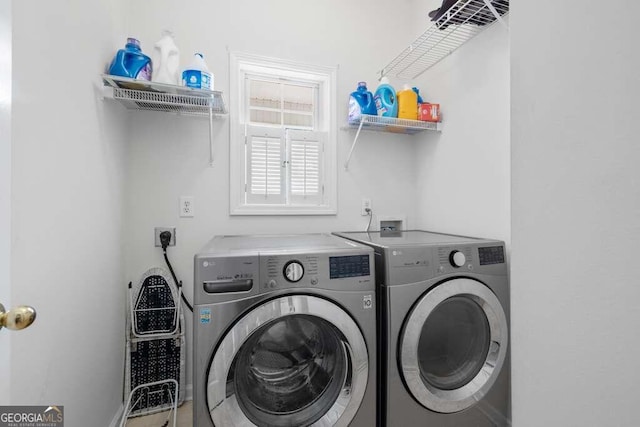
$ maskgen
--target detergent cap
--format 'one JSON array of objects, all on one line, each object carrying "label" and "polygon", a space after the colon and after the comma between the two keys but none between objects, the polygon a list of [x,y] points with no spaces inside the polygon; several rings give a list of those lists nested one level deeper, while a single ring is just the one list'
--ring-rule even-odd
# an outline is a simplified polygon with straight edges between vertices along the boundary
[{"label": "detergent cap", "polygon": [[412,90],[411,86],[408,84],[404,84],[403,86],[403,90]]},{"label": "detergent cap", "polygon": [[380,84],[390,84],[388,77],[385,76],[380,79]]},{"label": "detergent cap", "polygon": [[358,82],[358,89],[361,90],[366,90],[367,88],[366,82],[362,81],[360,82]]},{"label": "detergent cap", "polygon": [[140,50],[140,43],[138,39],[134,38],[127,38],[126,47]]}]

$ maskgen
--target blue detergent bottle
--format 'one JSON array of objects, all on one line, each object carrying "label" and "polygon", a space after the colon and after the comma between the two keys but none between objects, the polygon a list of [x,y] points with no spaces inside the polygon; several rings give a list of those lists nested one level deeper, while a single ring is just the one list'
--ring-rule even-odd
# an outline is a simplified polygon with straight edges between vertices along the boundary
[{"label": "blue detergent bottle", "polygon": [[366,82],[359,82],[358,85],[357,90],[351,93],[349,101],[349,108],[348,119],[350,123],[358,122],[360,119],[362,114],[377,116],[377,111],[373,95],[370,91],[367,90]]},{"label": "blue detergent bottle", "polygon": [[398,114],[398,104],[395,89],[390,85],[387,77],[383,77],[380,81],[381,83],[376,90],[374,97],[378,117],[379,116],[396,118]]},{"label": "blue detergent bottle", "polygon": [[423,100],[421,96],[420,97],[419,89],[416,87],[412,87],[412,89],[417,95],[417,100],[418,104],[422,104],[423,102]]},{"label": "blue detergent bottle", "polygon": [[142,80],[150,81],[152,74],[152,63],[150,58],[141,52],[140,43],[136,38],[128,38],[124,49],[120,49],[115,56],[109,68],[109,74],[119,76]]}]

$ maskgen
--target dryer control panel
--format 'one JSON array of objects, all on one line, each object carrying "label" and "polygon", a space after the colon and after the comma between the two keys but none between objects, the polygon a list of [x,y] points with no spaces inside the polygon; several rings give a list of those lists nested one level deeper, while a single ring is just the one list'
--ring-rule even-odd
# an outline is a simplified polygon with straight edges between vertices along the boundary
[{"label": "dryer control panel", "polygon": [[493,244],[495,245],[487,245],[443,246],[437,248],[437,274],[464,273],[471,273],[496,274],[506,269],[505,262],[504,245]]},{"label": "dryer control panel", "polygon": [[437,251],[438,263],[438,273],[443,273],[458,272],[466,270],[473,270],[476,259],[473,248],[469,246],[462,246],[458,247],[454,246],[447,246],[445,247],[438,247]]},{"label": "dryer control panel", "polygon": [[392,285],[414,283],[441,276],[454,274],[463,275],[481,274],[494,275],[506,275],[507,271],[504,245],[497,242],[484,245],[474,244],[387,248],[381,250],[386,261],[378,276],[385,279],[385,283]]}]

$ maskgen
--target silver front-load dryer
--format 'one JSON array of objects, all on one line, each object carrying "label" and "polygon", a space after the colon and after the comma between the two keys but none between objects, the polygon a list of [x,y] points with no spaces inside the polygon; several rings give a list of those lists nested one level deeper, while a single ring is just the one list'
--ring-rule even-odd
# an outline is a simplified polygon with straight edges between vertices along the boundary
[{"label": "silver front-load dryer", "polygon": [[194,425],[198,427],[243,426],[277,427],[302,426],[374,426],[376,418],[376,388],[375,283],[372,248],[327,234],[278,236],[220,236],[213,239],[195,258],[194,351]]},{"label": "silver front-load dryer", "polygon": [[420,231],[403,232],[335,233],[346,238],[369,245],[375,249],[379,308],[379,412],[380,424],[388,426],[489,427],[510,425],[509,294],[504,242]]}]

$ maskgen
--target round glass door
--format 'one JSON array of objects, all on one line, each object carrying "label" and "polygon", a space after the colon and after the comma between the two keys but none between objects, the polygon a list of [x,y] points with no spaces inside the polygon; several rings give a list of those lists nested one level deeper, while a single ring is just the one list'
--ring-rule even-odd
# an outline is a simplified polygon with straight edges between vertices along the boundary
[{"label": "round glass door", "polygon": [[238,322],[224,338],[213,358],[208,380],[208,400],[210,412],[215,425],[253,425],[269,427],[347,425],[355,414],[364,394],[368,375],[368,356],[364,339],[354,321],[339,307],[323,299],[306,296],[290,296],[271,301],[253,310]]},{"label": "round glass door", "polygon": [[409,390],[420,403],[432,410],[445,413],[457,412],[474,404],[488,391],[495,381],[506,355],[508,335],[506,317],[497,297],[482,283],[469,279],[454,279],[437,286],[422,297],[415,306],[407,319],[400,346],[402,372]]}]

